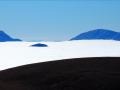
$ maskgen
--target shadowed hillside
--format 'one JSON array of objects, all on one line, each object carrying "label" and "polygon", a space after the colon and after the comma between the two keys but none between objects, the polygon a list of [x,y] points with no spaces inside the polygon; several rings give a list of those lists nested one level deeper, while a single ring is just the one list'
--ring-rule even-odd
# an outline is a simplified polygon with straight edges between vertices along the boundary
[{"label": "shadowed hillside", "polygon": [[6,70],[0,72],[0,90],[119,90],[120,88],[120,58],[110,57],[101,57],[97,58],[85,58],[71,59],[55,61],[40,63],[23,66],[10,69]]},{"label": "shadowed hillside", "polygon": [[71,40],[93,40],[97,39],[98,41],[98,39],[107,40],[115,40],[120,41],[120,32],[116,32],[111,30],[103,29],[95,29],[97,30],[93,30],[77,35],[77,36],[72,38]]},{"label": "shadowed hillside", "polygon": [[23,41],[19,39],[15,39],[6,34],[4,31],[0,31],[0,42],[11,41]]}]

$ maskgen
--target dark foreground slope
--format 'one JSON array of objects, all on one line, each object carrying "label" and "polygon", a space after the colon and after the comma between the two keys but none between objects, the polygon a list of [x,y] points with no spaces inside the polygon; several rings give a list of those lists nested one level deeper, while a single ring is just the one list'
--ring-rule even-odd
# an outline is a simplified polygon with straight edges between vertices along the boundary
[{"label": "dark foreground slope", "polygon": [[56,61],[41,63],[29,65],[18,67],[11,69],[5,70],[0,72],[0,90],[119,90],[120,88],[120,58],[108,57],[101,58],[103,57],[99,58],[86,58],[72,59]]}]

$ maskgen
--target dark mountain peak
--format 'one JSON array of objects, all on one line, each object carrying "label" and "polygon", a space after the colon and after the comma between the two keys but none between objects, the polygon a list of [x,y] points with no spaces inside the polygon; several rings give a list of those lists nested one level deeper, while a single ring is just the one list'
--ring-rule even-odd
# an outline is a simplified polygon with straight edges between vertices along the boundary
[{"label": "dark mountain peak", "polygon": [[38,43],[31,46],[35,47],[48,47],[48,45],[40,43]]},{"label": "dark mountain peak", "polygon": [[96,30],[87,31],[90,32],[97,32],[95,31],[100,32],[102,33],[103,32],[112,32],[119,33],[112,30],[106,29],[94,29]]},{"label": "dark mountain peak", "polygon": [[15,39],[11,37],[3,31],[1,29],[0,32],[0,42],[11,41],[22,41],[19,39]]},{"label": "dark mountain peak", "polygon": [[0,30],[0,33],[4,33],[4,31]]},{"label": "dark mountain peak", "polygon": [[[105,29],[95,29],[95,30],[100,31],[111,31],[113,30]],[[93,30],[93,31],[94,31],[94,30]]]},{"label": "dark mountain peak", "polygon": [[105,29],[97,29],[93,30],[80,34],[77,36],[71,39],[72,40],[88,40],[97,39],[110,40],[120,40],[120,32],[116,32],[111,30]]}]

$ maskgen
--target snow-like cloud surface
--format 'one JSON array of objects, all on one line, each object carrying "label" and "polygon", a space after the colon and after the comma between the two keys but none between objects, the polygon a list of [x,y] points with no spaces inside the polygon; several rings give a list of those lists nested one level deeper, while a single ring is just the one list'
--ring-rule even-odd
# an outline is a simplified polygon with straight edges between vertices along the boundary
[{"label": "snow-like cloud surface", "polygon": [[[0,45],[0,70],[2,70],[18,66],[29,64],[42,62],[49,61],[65,59],[74,58],[94,57],[119,57],[120,55],[120,41],[104,40],[80,40],[76,41],[72,41],[54,42],[1,42]],[[49,47],[32,47],[30,46],[37,43],[41,43],[49,45],[47,46]]]}]

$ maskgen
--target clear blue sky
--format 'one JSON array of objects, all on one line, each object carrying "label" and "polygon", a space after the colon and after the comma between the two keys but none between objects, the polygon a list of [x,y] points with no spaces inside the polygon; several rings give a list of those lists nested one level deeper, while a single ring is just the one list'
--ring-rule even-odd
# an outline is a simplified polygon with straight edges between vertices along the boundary
[{"label": "clear blue sky", "polygon": [[9,34],[14,37],[22,38],[24,40],[67,40],[80,33],[91,30],[99,28],[110,29],[117,31],[120,31],[120,1],[118,0],[61,0],[63,1],[57,0],[28,0],[24,1],[12,0],[1,0],[0,3],[0,29],[3,30]]}]

